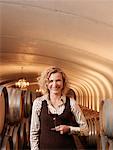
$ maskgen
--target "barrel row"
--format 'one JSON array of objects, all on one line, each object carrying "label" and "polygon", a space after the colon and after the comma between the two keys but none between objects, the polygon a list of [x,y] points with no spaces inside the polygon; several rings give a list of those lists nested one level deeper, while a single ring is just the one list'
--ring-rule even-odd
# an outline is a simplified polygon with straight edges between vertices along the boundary
[{"label": "barrel row", "polygon": [[1,145],[3,135],[5,134],[6,126],[7,128],[6,124],[7,120],[8,108],[8,94],[6,88],[2,86],[0,86],[0,143]]},{"label": "barrel row", "polygon": [[101,145],[100,141],[100,137],[99,124],[99,118],[88,118],[90,119],[86,119],[88,126],[89,131],[88,132],[88,136],[80,136],[76,137],[75,135],[74,139],[75,137],[75,142],[77,145],[77,147],[80,142],[80,148],[78,149],[82,149],[84,150],[88,149],[86,150],[91,149],[100,150],[100,145]]},{"label": "barrel row", "polygon": [[6,134],[8,126],[17,126],[22,122],[24,118],[30,118],[32,109],[32,103],[36,96],[33,92],[33,94],[29,91],[23,91],[19,89],[9,88],[5,88],[7,87],[0,86],[0,118],[0,146],[1,146],[3,142],[3,138],[5,135],[5,141],[10,142],[11,140],[10,136]]},{"label": "barrel row", "polygon": [[7,128],[5,135],[3,138],[3,141],[1,145],[1,150],[8,149],[8,150],[12,150],[15,149],[13,150],[25,149],[29,149],[30,142],[29,144],[30,135],[29,132],[30,134],[30,125],[29,120],[30,122],[29,118],[25,118],[27,119],[23,119],[23,121],[17,125],[8,125]]},{"label": "barrel row", "polygon": [[92,147],[97,147],[98,148],[100,144],[100,133],[99,129],[100,131],[99,122],[99,118],[90,118],[92,119],[87,119],[88,129],[89,127],[89,133],[87,139],[87,144]]},{"label": "barrel row", "polygon": [[[96,149],[101,150],[112,150],[113,148],[113,112],[112,114],[113,110],[113,100],[111,99],[105,99],[100,102],[100,107],[99,116],[98,113],[94,113],[91,111],[84,108],[82,109],[86,117],[87,122],[89,129],[89,134],[86,141],[87,141],[87,144],[90,148],[90,146],[94,148],[96,145]],[[87,118],[87,116],[89,113],[90,115]],[[86,110],[88,111],[85,111]]]},{"label": "barrel row", "polygon": [[99,116],[99,112],[96,111],[88,108],[84,106],[79,105],[81,106],[80,107],[84,114],[86,118],[86,119],[93,118],[98,118]]},{"label": "barrel row", "polygon": [[102,100],[100,104],[100,111],[99,115],[100,121],[100,132],[101,138],[102,150],[112,150],[113,148],[113,100],[111,99],[104,99],[106,100]]},{"label": "barrel row", "polygon": [[[94,110],[92,110],[84,106],[79,105],[81,106],[80,107],[86,119],[88,125],[88,129],[89,129],[88,135],[87,137],[83,137],[83,141],[85,144],[86,149],[91,149],[93,148],[101,150],[99,149],[100,145],[100,131],[99,116],[99,112],[98,112]],[[84,141],[85,138],[85,143]]]}]

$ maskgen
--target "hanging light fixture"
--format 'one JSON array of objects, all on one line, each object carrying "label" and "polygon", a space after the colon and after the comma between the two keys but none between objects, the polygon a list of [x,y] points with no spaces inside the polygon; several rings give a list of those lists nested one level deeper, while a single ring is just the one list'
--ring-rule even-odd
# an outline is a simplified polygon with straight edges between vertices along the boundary
[{"label": "hanging light fixture", "polygon": [[16,86],[23,89],[23,88],[27,88],[25,87],[29,86],[29,82],[28,82],[23,78],[21,79],[19,79],[18,82],[15,83]]},{"label": "hanging light fixture", "polygon": [[[27,88],[28,85],[29,87],[29,82],[26,81],[25,78],[22,78],[18,80],[15,84],[15,86],[20,88],[23,89]],[[23,74],[23,67],[21,67],[21,70]]]}]

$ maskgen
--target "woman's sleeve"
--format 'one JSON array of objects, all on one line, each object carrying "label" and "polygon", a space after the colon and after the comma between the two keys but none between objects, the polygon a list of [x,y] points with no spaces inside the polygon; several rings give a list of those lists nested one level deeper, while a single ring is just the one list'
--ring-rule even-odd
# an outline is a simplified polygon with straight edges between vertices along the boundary
[{"label": "woman's sleeve", "polygon": [[86,137],[88,134],[88,127],[87,122],[82,111],[77,103],[74,99],[70,99],[71,110],[74,116],[76,121],[79,125],[79,127],[71,127],[70,125],[70,132],[73,133],[78,133],[76,132],[80,133],[81,136],[85,135]]},{"label": "woman's sleeve", "polygon": [[31,121],[30,130],[30,142],[31,150],[39,150],[39,135],[40,125],[39,116],[41,108],[41,104],[40,101],[36,100],[33,102],[32,111]]}]

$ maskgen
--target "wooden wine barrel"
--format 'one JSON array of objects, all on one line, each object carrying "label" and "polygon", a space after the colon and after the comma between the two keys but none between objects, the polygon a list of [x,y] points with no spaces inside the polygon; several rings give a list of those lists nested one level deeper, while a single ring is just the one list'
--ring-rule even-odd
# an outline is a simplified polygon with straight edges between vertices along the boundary
[{"label": "wooden wine barrel", "polygon": [[18,150],[19,148],[19,134],[18,136],[19,132],[18,134],[19,130],[19,124],[18,126],[14,126],[16,127],[14,128],[12,138],[13,142],[13,146],[15,150]]},{"label": "wooden wine barrel", "polygon": [[92,125],[92,145],[93,145],[97,146],[97,127],[96,129],[97,125],[96,127],[96,122],[94,118],[91,119],[91,125],[92,123],[91,127]]},{"label": "wooden wine barrel", "polygon": [[100,128],[101,132],[100,130],[101,134],[102,134],[108,137],[109,138],[113,139],[113,100],[109,99],[108,99],[101,101],[100,106],[100,115],[99,113],[100,117]]},{"label": "wooden wine barrel", "polygon": [[89,118],[87,121],[89,132],[87,139],[87,143],[89,146],[92,145],[92,144],[91,138],[92,134],[91,122]]},{"label": "wooden wine barrel", "polygon": [[13,147],[14,150],[19,150],[19,123],[18,125],[14,125],[12,126],[8,125],[7,129],[7,133],[6,133],[8,136],[12,137]]},{"label": "wooden wine barrel", "polygon": [[30,117],[32,108],[32,93],[29,91],[24,91],[24,116],[25,118]]},{"label": "wooden wine barrel", "polygon": [[20,144],[19,145],[19,149],[23,149],[28,150],[30,149],[30,119],[31,121],[30,117],[28,118],[24,118],[21,123],[19,129],[19,138]]},{"label": "wooden wine barrel", "polygon": [[11,88],[7,88],[8,94],[8,98],[9,108],[8,119],[8,123],[11,125],[17,124],[22,120],[23,116],[23,104],[22,95],[22,91],[18,89]]},{"label": "wooden wine barrel", "polygon": [[97,142],[98,138],[98,131],[97,126],[98,126],[95,118],[92,118],[87,120],[89,130],[89,134],[87,138],[87,144],[92,147],[97,147],[98,140]]},{"label": "wooden wine barrel", "polygon": [[5,87],[1,86],[0,87],[0,144],[2,139],[2,138],[5,133],[7,122],[8,107],[8,96],[7,89]]},{"label": "wooden wine barrel", "polygon": [[25,118],[25,123],[26,137],[26,141],[25,144],[26,142],[25,147],[27,150],[30,146],[30,124],[31,118],[29,117],[30,118]]},{"label": "wooden wine barrel", "polygon": [[20,125],[19,130],[19,138],[20,136],[19,142],[20,140],[19,149],[25,150],[23,149],[25,149],[26,139],[26,124],[24,120],[23,120]]},{"label": "wooden wine barrel", "polygon": [[3,144],[2,142],[1,150],[13,150],[13,146],[12,137],[7,135],[5,135],[3,139]]}]

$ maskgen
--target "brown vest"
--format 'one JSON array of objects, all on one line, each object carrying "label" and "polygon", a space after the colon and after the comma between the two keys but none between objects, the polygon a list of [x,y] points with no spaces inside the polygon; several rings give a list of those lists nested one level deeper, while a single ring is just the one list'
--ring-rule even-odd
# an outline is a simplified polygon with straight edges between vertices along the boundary
[{"label": "brown vest", "polygon": [[[58,125],[72,125],[73,123],[73,116],[71,112],[70,105],[70,100],[67,98],[64,111],[63,112],[61,115],[56,114],[52,114],[48,112],[47,102],[45,101],[42,102],[42,107],[40,117],[41,128],[40,131],[39,144],[40,150],[72,150],[76,149],[76,148],[73,137],[67,133],[65,134],[60,134],[59,132],[53,131],[51,129]],[[78,126],[78,124],[77,124],[74,119],[74,126]]]}]

